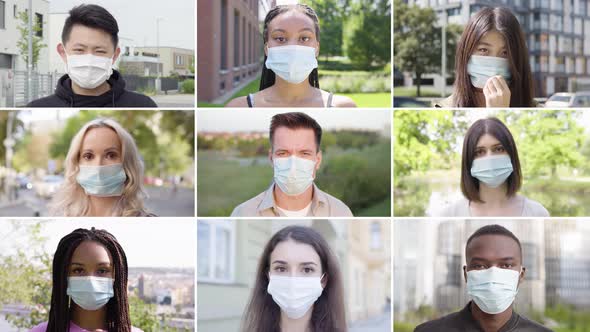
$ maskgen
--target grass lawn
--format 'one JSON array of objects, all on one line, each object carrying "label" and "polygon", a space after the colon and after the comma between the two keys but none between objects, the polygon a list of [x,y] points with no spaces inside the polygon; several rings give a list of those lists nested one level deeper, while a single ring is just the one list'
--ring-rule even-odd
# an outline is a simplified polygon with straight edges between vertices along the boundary
[{"label": "grass lawn", "polygon": [[[394,87],[394,96],[403,97],[416,97],[416,87]],[[440,97],[440,91],[435,91],[437,90],[421,87],[421,97]]]},{"label": "grass lawn", "polygon": [[340,94],[349,97],[356,103],[358,107],[375,108],[390,108],[392,100],[390,93],[354,93],[350,94]]}]

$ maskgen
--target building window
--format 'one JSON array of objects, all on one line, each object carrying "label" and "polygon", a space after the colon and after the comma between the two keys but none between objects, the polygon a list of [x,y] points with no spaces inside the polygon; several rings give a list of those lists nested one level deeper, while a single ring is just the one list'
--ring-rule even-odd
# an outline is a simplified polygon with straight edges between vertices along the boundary
[{"label": "building window", "polygon": [[539,265],[538,266],[539,254],[540,256],[538,245],[533,243],[529,243],[523,242],[522,244],[523,256],[523,265],[526,266],[526,278],[529,280],[538,280],[540,276]]},{"label": "building window", "polygon": [[181,55],[175,55],[175,64],[178,66],[183,66],[185,64],[184,57]]},{"label": "building window", "polygon": [[239,55],[240,47],[240,23],[239,12],[235,10],[234,15],[234,25],[233,42],[234,50],[233,48],[234,53],[233,66],[235,67],[239,67],[239,61],[240,59]]},{"label": "building window", "polygon": [[235,246],[235,226],[231,221],[209,220],[202,220],[197,222],[197,232],[198,246],[197,250],[198,260],[197,275],[199,279],[206,282],[227,283],[233,282],[234,278]]},{"label": "building window", "polygon": [[371,249],[380,249],[382,248],[381,229],[379,222],[373,222],[370,227],[371,238],[370,245]]},{"label": "building window", "polygon": [[0,53],[0,68],[11,69],[12,69],[12,55],[3,53]]},{"label": "building window", "polygon": [[0,29],[5,29],[5,18],[6,20],[5,13],[5,1],[0,0]]},{"label": "building window", "polygon": [[14,6],[13,4],[13,16],[16,20],[18,17],[18,11],[16,3]]},{"label": "building window", "polygon": [[35,13],[35,23],[39,28],[39,30],[35,32],[37,37],[43,38],[43,15],[38,13]]},{"label": "building window", "polygon": [[247,47],[246,32],[246,19],[247,18],[243,17],[242,24],[242,60],[241,64],[244,65],[246,65],[246,51]]},{"label": "building window", "polygon": [[227,69],[227,39],[228,41],[227,32],[227,0],[221,0],[221,23],[220,21],[221,28],[220,35],[221,33],[221,48],[220,52],[221,54],[221,58],[220,69],[224,70]]}]

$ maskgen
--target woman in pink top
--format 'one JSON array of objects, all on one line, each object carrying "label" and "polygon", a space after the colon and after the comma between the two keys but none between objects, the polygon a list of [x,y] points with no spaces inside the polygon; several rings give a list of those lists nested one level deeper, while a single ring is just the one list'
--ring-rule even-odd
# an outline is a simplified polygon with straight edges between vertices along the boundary
[{"label": "woman in pink top", "polygon": [[128,269],[125,253],[114,236],[104,230],[92,230],[82,229],[77,229],[60,240],[53,261],[53,282],[50,313],[48,321],[33,328],[30,332],[142,332],[131,326],[127,293]]}]

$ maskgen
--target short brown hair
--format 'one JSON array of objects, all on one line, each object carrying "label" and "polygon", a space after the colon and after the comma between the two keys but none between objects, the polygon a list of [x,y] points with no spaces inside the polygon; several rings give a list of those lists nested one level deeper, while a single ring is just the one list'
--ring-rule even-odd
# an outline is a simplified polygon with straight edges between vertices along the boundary
[{"label": "short brown hair", "polygon": [[282,127],[286,127],[290,129],[311,129],[314,131],[316,144],[317,148],[315,150],[319,152],[320,148],[322,133],[322,129],[315,119],[304,113],[300,112],[292,112],[288,113],[277,114],[273,116],[271,122],[269,135],[271,147],[272,149],[274,134],[277,128]]},{"label": "short brown hair", "polygon": [[482,202],[479,192],[479,180],[475,178],[471,175],[471,169],[475,154],[477,143],[484,134],[488,134],[496,138],[503,146],[510,158],[513,166],[513,171],[507,179],[507,196],[510,197],[516,194],[521,187],[522,181],[521,169],[516,145],[512,135],[504,123],[494,117],[490,117],[483,119],[477,120],[468,130],[463,143],[462,159],[461,182],[461,190],[463,194],[469,201]]},{"label": "short brown hair", "polygon": [[524,33],[517,19],[509,9],[500,7],[493,8],[485,7],[471,17],[457,45],[456,52],[454,94],[453,106],[460,107],[476,107],[476,95],[467,70],[467,64],[474,50],[483,36],[490,31],[498,31],[503,37],[507,47],[509,64],[512,77],[508,84],[511,94],[510,107],[523,107],[536,106],[534,99],[534,89],[529,60],[529,55]]}]

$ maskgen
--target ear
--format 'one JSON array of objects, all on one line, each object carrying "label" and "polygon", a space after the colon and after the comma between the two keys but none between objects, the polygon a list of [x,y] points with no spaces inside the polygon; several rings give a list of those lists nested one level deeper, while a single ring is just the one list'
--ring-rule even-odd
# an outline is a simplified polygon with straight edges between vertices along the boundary
[{"label": "ear", "polygon": [[112,63],[114,64],[117,60],[121,53],[121,48],[119,47],[117,47],[113,56],[113,58]]},{"label": "ear", "polygon": [[266,42],[264,45],[264,50],[265,56],[268,56],[268,45]]},{"label": "ear", "polygon": [[318,40],[316,49],[316,53],[315,55],[317,59],[319,57],[320,49],[320,43]]},{"label": "ear", "polygon": [[327,284],[328,279],[328,275],[326,274],[324,274],[324,276],[321,280],[321,284],[322,288],[326,289],[325,288]]},{"label": "ear", "polygon": [[518,286],[520,286],[521,282],[523,282],[525,278],[526,273],[526,269],[523,265],[522,270],[519,277]]},{"label": "ear", "polygon": [[463,273],[465,282],[467,282],[467,274],[466,265],[464,265],[463,268]]},{"label": "ear", "polygon": [[317,171],[320,167],[322,160],[322,151],[320,150],[317,154],[317,160],[315,168],[315,171]]},{"label": "ear", "polygon": [[61,43],[59,43],[56,48],[56,49],[58,53],[62,59],[64,63],[67,63],[67,55],[65,50],[65,46]]},{"label": "ear", "polygon": [[268,159],[272,167],[274,165],[273,160],[272,152],[272,148],[273,147],[269,148],[268,153]]}]

